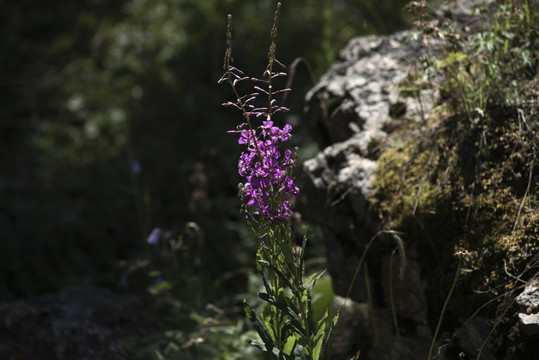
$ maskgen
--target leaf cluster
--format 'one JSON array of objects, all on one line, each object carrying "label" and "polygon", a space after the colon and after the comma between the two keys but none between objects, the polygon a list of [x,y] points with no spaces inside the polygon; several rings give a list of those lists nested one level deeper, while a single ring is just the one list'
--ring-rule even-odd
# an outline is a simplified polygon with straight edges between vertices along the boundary
[{"label": "leaf cluster", "polygon": [[[260,318],[245,300],[244,307],[247,316],[262,340],[252,340],[251,344],[268,353],[275,359],[296,360],[320,360],[328,358],[330,349],[329,345],[331,340],[333,330],[338,320],[339,314],[332,316],[327,308],[321,318],[316,322],[312,308],[312,294],[314,286],[324,273],[313,274],[304,280],[304,267],[303,260],[307,238],[306,234],[300,251],[292,261],[278,258],[271,262],[264,260],[263,248],[258,254],[258,262],[266,292],[257,294],[264,302],[264,309]],[[288,243],[282,245],[289,247]]]}]

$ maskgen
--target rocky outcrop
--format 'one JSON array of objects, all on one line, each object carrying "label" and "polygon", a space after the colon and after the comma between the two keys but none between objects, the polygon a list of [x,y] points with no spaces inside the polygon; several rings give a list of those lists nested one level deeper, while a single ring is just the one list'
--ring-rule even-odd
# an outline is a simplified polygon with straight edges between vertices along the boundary
[{"label": "rocky outcrop", "polygon": [[[324,149],[316,157],[305,162],[304,169],[310,180],[306,190],[311,205],[305,211],[304,216],[323,227],[327,254],[328,270],[332,277],[335,294],[349,298],[349,302],[357,304],[350,309],[361,308],[370,301],[376,303],[377,315],[368,317],[368,312],[362,312],[368,327],[359,332],[370,333],[371,320],[385,336],[362,336],[358,348],[364,349],[372,347],[372,352],[364,354],[371,359],[393,358],[391,354],[415,354],[419,360],[433,335],[427,327],[427,305],[424,282],[412,248],[406,249],[406,262],[390,264],[392,250],[398,247],[393,236],[386,234],[376,235],[380,228],[368,205],[372,190],[372,181],[381,147],[394,140],[387,134],[393,123],[404,117],[422,120],[431,107],[432,94],[425,90],[412,97],[404,97],[398,89],[404,85],[416,58],[424,49],[418,41],[409,41],[410,32],[402,32],[389,36],[371,36],[354,39],[341,53],[342,61],[334,66],[307,95],[310,123],[315,139]],[[398,339],[392,335],[393,321],[389,306],[389,291],[393,292],[395,316],[407,324],[414,337],[403,334]],[[336,346],[335,358],[352,355],[343,346]],[[364,253],[369,276],[365,277],[364,266],[357,267]],[[348,333],[357,325],[340,325],[341,331]],[[366,280],[372,288],[372,295],[367,291]],[[394,280],[389,290],[389,278]]]},{"label": "rocky outcrop", "polygon": [[[372,177],[376,168],[376,160],[382,145],[393,140],[388,137],[387,130],[394,121],[405,116],[421,120],[430,107],[432,94],[424,90],[416,97],[402,97],[399,90],[422,48],[418,41],[407,41],[410,36],[410,32],[402,32],[391,36],[369,36],[353,40],[341,53],[343,61],[333,66],[330,70],[307,95],[307,99],[312,132],[320,145],[326,148],[315,157],[305,162],[304,169],[310,180],[309,197],[315,203],[305,215],[316,222],[325,224],[329,268],[330,272],[339,274],[334,284],[338,294],[345,297],[359,258],[348,258],[361,254],[368,242],[379,229],[368,208],[368,199],[372,194]],[[358,300],[365,300],[365,294],[356,293],[352,297]]]},{"label": "rocky outcrop", "polygon": [[519,314],[520,324],[523,332],[528,336],[537,338],[537,343],[539,343],[539,281],[535,281],[527,285],[524,290],[516,299],[516,301],[520,308]]},{"label": "rocky outcrop", "polygon": [[[377,234],[380,229],[378,222],[369,209],[369,199],[372,195],[372,177],[375,171],[377,159],[382,147],[394,140],[387,133],[398,120],[406,117],[422,121],[432,105],[432,93],[426,90],[405,98],[399,88],[404,87],[416,59],[425,50],[419,41],[409,41],[411,32],[401,32],[390,36],[370,36],[353,39],[341,53],[342,61],[334,65],[307,95],[308,109],[313,136],[321,147],[326,147],[316,157],[305,162],[304,169],[310,180],[306,189],[310,203],[304,214],[306,218],[322,226],[327,253],[328,269],[333,278],[334,292],[359,305],[374,301],[379,313],[378,325],[390,333],[393,326],[392,314],[388,311],[390,290],[394,295],[394,309],[397,317],[408,324],[411,332],[420,335],[406,341],[399,337],[398,345],[394,336],[376,337],[376,351],[366,355],[372,358],[391,358],[390,354],[399,348],[402,354],[421,354],[432,335],[427,327],[427,302],[424,292],[425,286],[412,248],[406,249],[406,262],[390,264],[392,250],[398,247],[393,236],[386,234]],[[373,336],[364,336],[360,347],[364,349],[372,344]],[[367,255],[365,265],[357,268],[363,254]],[[347,355],[342,348],[335,357]],[[372,292],[370,296],[365,281],[369,282]],[[389,290],[389,278],[394,279]],[[365,277],[365,268],[370,276]],[[344,324],[341,329],[350,327]]]},{"label": "rocky outcrop", "polygon": [[[433,39],[429,42],[414,40],[411,32],[406,31],[387,36],[367,36],[352,40],[341,53],[340,61],[333,65],[306,97],[308,122],[314,139],[322,150],[313,158],[304,162],[304,171],[308,179],[304,192],[309,202],[302,212],[305,219],[321,227],[324,235],[328,268],[342,313],[335,348],[335,359],[350,358],[360,349],[362,359],[423,359],[427,356],[441,310],[456,270],[454,248],[444,249],[448,254],[445,258],[430,256],[441,250],[427,237],[420,240],[413,236],[401,237],[399,233],[385,230],[382,222],[370,206],[374,193],[373,179],[381,153],[390,148],[399,148],[407,139],[428,134],[429,119],[437,100],[435,94],[427,90],[409,90],[410,79],[417,74],[417,61],[425,52],[436,53],[438,45]],[[442,360],[458,357],[489,359],[513,359],[516,354],[532,354],[537,328],[537,308],[526,304],[533,291],[528,289],[521,297],[520,325],[518,327],[513,301],[499,306],[497,318],[478,316],[460,319],[458,313],[449,315],[448,326],[436,344],[436,353]],[[458,8],[440,10],[438,18],[449,17],[466,31],[476,31],[486,23],[469,13],[471,1],[458,2]],[[504,345],[491,351],[488,345],[496,333],[500,334],[505,328],[512,335],[503,339]],[[428,168],[432,156],[426,155],[425,162]],[[450,224],[451,219],[443,218],[438,222]],[[413,225],[419,228],[424,225],[419,220]],[[444,282],[443,293],[437,283]],[[429,269],[424,262],[435,263]],[[499,355],[502,347],[506,355]],[[417,198],[422,187],[418,185]],[[437,273],[428,273],[435,268]]]}]

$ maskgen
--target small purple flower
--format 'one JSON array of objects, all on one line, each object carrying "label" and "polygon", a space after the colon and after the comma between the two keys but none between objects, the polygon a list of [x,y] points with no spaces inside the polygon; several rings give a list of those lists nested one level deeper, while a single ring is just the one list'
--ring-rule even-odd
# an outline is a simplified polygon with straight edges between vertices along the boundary
[{"label": "small purple flower", "polygon": [[132,173],[136,175],[140,174],[141,170],[142,170],[140,162],[138,160],[135,160],[131,161],[131,169]]},{"label": "small purple flower", "polygon": [[150,234],[149,235],[146,241],[148,242],[146,243],[153,245],[157,245],[160,239],[161,235],[161,230],[158,228],[154,228]]},{"label": "small purple flower", "polygon": [[238,173],[246,179],[242,186],[242,194],[251,214],[256,215],[261,215],[271,222],[284,222],[292,215],[290,198],[298,196],[299,191],[291,175],[294,165],[294,161],[291,150],[286,149],[283,155],[279,150],[282,144],[290,139],[292,127],[287,123],[282,129],[274,125],[273,121],[267,119],[252,131],[243,129],[236,131],[240,136],[238,143],[247,147],[240,156],[238,163]]},{"label": "small purple flower", "polygon": [[251,141],[251,132],[248,130],[242,130],[240,134],[240,138],[238,140],[238,144],[249,144]]}]

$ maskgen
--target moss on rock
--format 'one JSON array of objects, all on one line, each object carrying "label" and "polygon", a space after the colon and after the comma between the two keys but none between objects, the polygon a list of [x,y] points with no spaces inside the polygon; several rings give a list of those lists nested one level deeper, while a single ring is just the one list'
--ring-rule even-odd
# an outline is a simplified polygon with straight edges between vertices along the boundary
[{"label": "moss on rock", "polygon": [[394,145],[387,148],[379,158],[374,180],[374,193],[370,206],[383,222],[385,228],[404,232],[407,243],[416,248],[421,266],[428,282],[431,321],[435,322],[451,285],[457,262],[456,253],[461,254],[462,274],[449,309],[453,314],[446,323],[446,327],[464,321],[480,308],[494,318],[494,311],[503,298],[536,273],[539,265],[539,229],[538,192],[539,172],[534,171],[537,149],[532,130],[523,126],[519,110],[492,108],[483,116],[478,115],[472,122],[466,115],[453,115],[441,112],[430,119],[430,124],[419,129],[419,124],[410,123],[392,134]]}]

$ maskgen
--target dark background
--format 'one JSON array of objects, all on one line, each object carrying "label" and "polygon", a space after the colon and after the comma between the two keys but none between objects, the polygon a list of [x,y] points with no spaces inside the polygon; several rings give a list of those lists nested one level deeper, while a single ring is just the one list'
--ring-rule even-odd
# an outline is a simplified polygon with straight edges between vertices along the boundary
[{"label": "dark background", "polygon": [[[240,114],[219,104],[232,98],[230,88],[216,84],[221,75],[225,43],[226,14],[233,13],[233,52],[236,66],[253,76],[260,76],[265,68],[271,25],[276,2],[260,0],[107,0],[53,1],[22,0],[0,2],[0,300],[54,291],[69,284],[95,285],[116,289],[128,262],[148,257],[147,236],[156,226],[178,236],[190,220],[198,224],[200,232],[190,250],[196,259],[198,280],[211,279],[211,286],[227,286],[227,291],[236,291],[235,287],[215,279],[253,265],[256,245],[244,223],[236,195],[239,178],[236,169],[239,148],[234,137],[226,133],[240,121]],[[407,26],[401,0],[311,0],[307,1],[283,1],[276,56],[287,66],[297,57],[305,57],[317,78],[337,59],[338,51],[353,37],[366,34],[394,32]],[[302,148],[301,158],[311,156],[317,149],[309,140],[302,122],[303,95],[313,84],[306,66],[299,64],[287,104],[292,109],[287,118],[295,127],[295,143]],[[134,277],[129,279],[128,289],[137,290],[148,285]]]}]

